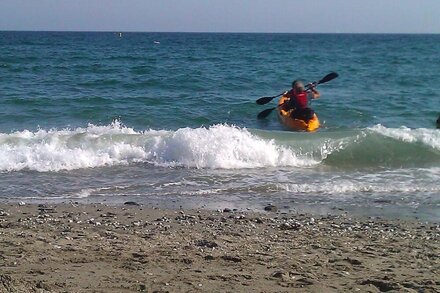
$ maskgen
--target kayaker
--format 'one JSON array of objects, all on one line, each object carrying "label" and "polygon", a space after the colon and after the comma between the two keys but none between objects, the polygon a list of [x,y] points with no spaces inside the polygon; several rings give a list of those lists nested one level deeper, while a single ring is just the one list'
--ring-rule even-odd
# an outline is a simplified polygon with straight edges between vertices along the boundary
[{"label": "kayaker", "polygon": [[306,91],[303,82],[299,80],[292,81],[292,89],[285,93],[285,96],[289,98],[288,104],[284,109],[294,109],[291,114],[291,118],[303,120],[307,122],[313,118],[314,112],[308,105],[308,100],[309,94],[312,99],[316,99],[320,97],[320,93],[316,90],[315,85],[311,83],[306,87],[311,91]]}]

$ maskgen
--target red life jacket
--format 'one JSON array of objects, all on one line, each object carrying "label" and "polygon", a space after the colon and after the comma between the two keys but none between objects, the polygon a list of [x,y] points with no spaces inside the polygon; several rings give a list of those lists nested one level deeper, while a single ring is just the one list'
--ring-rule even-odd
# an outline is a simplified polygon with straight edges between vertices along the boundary
[{"label": "red life jacket", "polygon": [[304,91],[304,92],[296,94],[295,95],[294,90],[291,90],[285,95],[291,99],[291,101],[289,104],[297,109],[303,109],[308,107],[308,96],[307,92]]}]

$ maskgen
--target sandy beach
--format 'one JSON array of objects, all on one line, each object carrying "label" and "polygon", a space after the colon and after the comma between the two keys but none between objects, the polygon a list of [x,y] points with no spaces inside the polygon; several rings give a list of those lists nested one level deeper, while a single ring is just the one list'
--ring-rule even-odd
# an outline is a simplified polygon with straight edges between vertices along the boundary
[{"label": "sandy beach", "polygon": [[9,204],[0,204],[0,292],[342,292],[440,292],[440,224],[433,223],[338,216],[317,216],[279,213],[275,208],[267,212],[255,213],[227,210],[218,211],[200,210],[166,210],[141,206],[131,203],[121,206],[62,204],[57,205]]}]

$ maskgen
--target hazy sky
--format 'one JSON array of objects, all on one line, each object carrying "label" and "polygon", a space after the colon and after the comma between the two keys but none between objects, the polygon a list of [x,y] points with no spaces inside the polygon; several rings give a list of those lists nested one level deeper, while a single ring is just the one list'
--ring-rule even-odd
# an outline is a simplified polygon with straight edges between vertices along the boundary
[{"label": "hazy sky", "polygon": [[0,0],[0,30],[120,31],[150,31],[159,32],[163,31],[182,32],[270,32],[375,33],[440,33],[440,0],[270,0]]}]

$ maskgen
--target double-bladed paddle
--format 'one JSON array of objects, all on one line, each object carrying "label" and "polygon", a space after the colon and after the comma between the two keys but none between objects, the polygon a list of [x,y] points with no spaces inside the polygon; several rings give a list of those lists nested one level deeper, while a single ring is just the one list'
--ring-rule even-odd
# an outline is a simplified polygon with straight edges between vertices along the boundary
[{"label": "double-bladed paddle", "polygon": [[[334,79],[338,77],[338,74],[335,72],[331,72],[317,82],[315,82],[311,83],[306,86],[306,90],[310,90],[312,87],[316,87],[317,85],[325,83]],[[260,105],[266,104],[270,102],[271,100],[284,94],[284,93],[278,94],[280,95],[269,97],[263,97],[257,100],[256,103]],[[258,119],[263,119],[267,117],[272,111],[278,107],[279,106],[267,109],[266,109],[259,113],[257,116]]]}]

